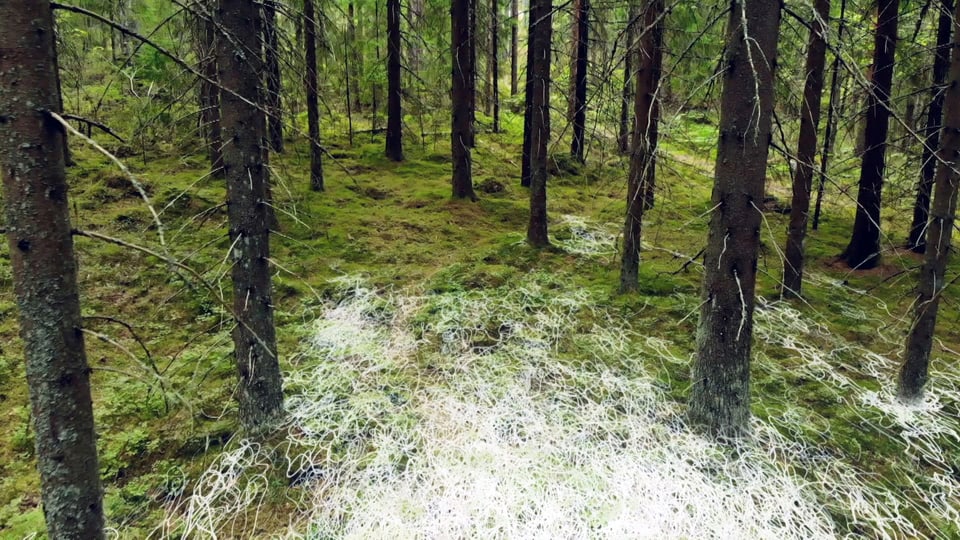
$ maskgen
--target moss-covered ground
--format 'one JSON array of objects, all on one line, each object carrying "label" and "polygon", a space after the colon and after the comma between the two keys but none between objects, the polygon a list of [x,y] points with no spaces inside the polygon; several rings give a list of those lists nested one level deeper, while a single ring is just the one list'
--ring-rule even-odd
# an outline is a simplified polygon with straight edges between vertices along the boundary
[{"label": "moss-covered ground", "polygon": [[[526,279],[532,273],[549,273],[567,287],[589,291],[592,303],[627,320],[644,338],[662,338],[668,360],[651,367],[670,399],[682,404],[689,386],[686,360],[693,350],[700,268],[685,257],[697,255],[706,238],[711,184],[709,151],[695,150],[716,136],[709,118],[680,118],[668,124],[658,178],[657,204],[646,222],[640,294],[616,296],[619,262],[613,242],[624,212],[626,160],[613,154],[574,168],[560,158],[549,186],[549,208],[555,249],[533,250],[523,242],[527,218],[527,193],[518,182],[522,117],[506,114],[502,134],[480,133],[473,158],[479,202],[450,200],[448,141],[407,139],[404,163],[386,161],[380,136],[358,135],[352,148],[340,134],[327,133],[326,192],[310,192],[306,142],[292,137],[285,154],[271,157],[278,224],[273,240],[276,314],[282,361],[288,370],[303,351],[314,321],[337,293],[336,277],[360,276],[375,290],[424,294],[497,289]],[[207,175],[204,155],[172,147],[123,158],[145,187],[163,223],[165,245],[161,245],[149,209],[114,164],[78,140],[72,141],[77,164],[69,170],[73,226],[150,248],[197,270],[212,289],[160,259],[135,249],[84,237],[76,238],[89,361],[92,367],[101,469],[109,522],[124,537],[144,537],[162,519],[163,505],[210,464],[236,431],[229,320],[220,304],[229,290],[223,185]],[[863,429],[863,421],[887,422],[882,413],[844,401],[829,372],[837,369],[864,392],[877,391],[891,380],[893,364],[883,362],[883,378],[872,377],[862,350],[895,361],[907,324],[918,257],[899,249],[909,221],[909,197],[889,197],[883,224],[889,249],[879,270],[853,273],[836,263],[853,221],[851,197],[830,185],[821,226],[807,241],[809,285],[805,299],[790,306],[819,327],[802,338],[829,353],[818,377],[807,356],[777,335],[757,340],[753,390],[754,414],[769,424],[794,413],[807,416],[801,438],[833,455],[850,457],[908,498],[923,485],[909,485],[902,471],[917,464],[901,438],[889,438],[890,430]],[[25,380],[6,245],[0,251],[0,419],[6,426],[0,435],[0,538],[14,538],[43,533]],[[757,295],[775,301],[786,221],[782,214],[766,212]],[[950,288],[944,298],[935,353],[936,366],[955,365],[960,344],[959,293]],[[785,201],[790,190],[784,165],[773,158],[768,191]],[[926,535],[958,538],[960,531],[930,515],[915,520]],[[290,509],[283,478],[277,478],[265,503],[275,517]],[[261,521],[256,531],[233,531],[236,537],[281,532],[287,519]],[[890,193],[909,193],[910,178],[891,179]],[[960,475],[956,454],[942,474]],[[584,311],[581,327],[603,323]],[[945,416],[957,417],[957,402],[946,402]],[[851,344],[859,347],[846,356],[838,350]],[[589,243],[591,226],[599,241]],[[837,522],[850,518],[837,510]]]}]

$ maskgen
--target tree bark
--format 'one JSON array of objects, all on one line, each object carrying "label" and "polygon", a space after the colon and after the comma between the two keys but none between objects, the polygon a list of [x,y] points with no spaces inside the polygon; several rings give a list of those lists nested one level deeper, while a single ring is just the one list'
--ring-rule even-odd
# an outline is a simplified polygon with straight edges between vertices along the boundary
[{"label": "tree bark", "polygon": [[628,12],[628,25],[625,32],[624,76],[621,105],[618,143],[618,147],[621,153],[627,153],[631,147],[631,136],[629,106],[633,99],[633,81],[634,77],[633,60],[637,55],[634,49],[634,38],[636,31],[636,25],[634,21],[638,17],[636,0],[631,0]]},{"label": "tree bark", "polygon": [[877,25],[875,34],[873,71],[868,99],[865,133],[865,151],[862,159],[858,193],[856,217],[850,242],[841,256],[852,269],[870,269],[880,264],[880,232],[881,198],[889,122],[889,112],[898,22],[899,0],[878,0]]},{"label": "tree bark", "polygon": [[276,20],[276,0],[263,0],[263,36],[265,65],[267,88],[265,101],[268,114],[268,130],[271,150],[282,154],[284,145],[283,136],[282,103],[281,99],[282,87],[281,71],[279,56],[279,33]]},{"label": "tree bark", "polygon": [[518,42],[519,20],[519,0],[511,0],[511,78],[511,96],[515,96],[518,92]]},{"label": "tree bark", "polygon": [[322,162],[323,150],[320,143],[317,60],[317,19],[313,0],[304,0],[303,18],[305,61],[305,84],[308,125],[308,134],[311,147],[310,185],[312,191],[325,191]]},{"label": "tree bark", "polygon": [[953,48],[949,71],[949,83],[946,90],[944,126],[941,136],[938,157],[942,162],[937,166],[934,197],[927,229],[927,248],[919,277],[913,322],[907,336],[903,362],[898,379],[898,396],[905,402],[915,402],[921,399],[928,376],[928,369],[940,299],[947,285],[945,278],[955,220],[958,187],[960,183],[960,176],[956,171],[960,154],[960,34],[957,25],[960,20],[960,3],[957,3],[953,21],[954,27]]},{"label": "tree bark", "polygon": [[489,60],[491,64],[491,97],[493,113],[493,124],[492,129],[494,133],[500,133],[500,114],[499,81],[500,74],[499,61],[499,0],[490,0],[491,18],[491,32],[490,55]]},{"label": "tree bark", "polygon": [[[840,89],[839,81],[840,65],[840,56],[835,53],[831,71],[831,87],[828,105],[827,121],[825,130],[819,175],[818,187],[812,226],[813,230],[817,230],[819,225],[828,169],[828,164],[834,142],[836,130],[836,119],[839,114],[839,101],[838,96]],[[841,44],[845,27],[845,16],[847,0],[841,0],[840,14],[836,42]]]},{"label": "tree bark", "polygon": [[576,0],[576,22],[575,51],[574,88],[572,106],[572,120],[573,134],[570,153],[574,160],[581,163],[585,161],[584,156],[585,136],[587,80],[589,19],[590,7],[589,0]]},{"label": "tree bark", "polygon": [[548,146],[550,135],[550,71],[552,31],[552,0],[531,0],[530,15],[530,25],[528,46],[531,50],[528,68],[530,82],[528,91],[531,96],[530,105],[530,131],[528,135],[530,143],[530,217],[527,234],[527,240],[533,247],[544,247],[549,246],[547,227],[547,201],[546,197]]},{"label": "tree bark", "polygon": [[277,354],[269,262],[269,218],[267,184],[268,180],[263,148],[266,130],[264,114],[255,104],[262,103],[260,54],[257,39],[260,14],[255,0],[219,0],[219,15],[225,38],[220,40],[218,62],[221,84],[232,91],[221,94],[222,126],[227,143],[224,149],[224,167],[227,184],[228,215],[232,257],[233,307],[236,324],[233,331],[234,353],[240,381],[238,392],[240,420],[247,431],[258,432],[270,425],[283,414],[282,384]]},{"label": "tree bark", "polygon": [[817,132],[819,124],[826,53],[826,33],[829,27],[830,0],[815,0],[813,18],[809,37],[805,71],[806,78],[801,109],[801,121],[797,154],[797,166],[792,185],[792,201],[786,246],[782,285],[783,295],[787,297],[797,297],[801,295],[804,260],[804,245],[807,229],[811,193],[817,147]]},{"label": "tree bark", "polygon": [[913,218],[906,245],[915,253],[924,253],[926,245],[924,235],[928,220],[930,201],[936,168],[934,153],[939,145],[940,129],[943,113],[945,89],[944,84],[947,78],[950,60],[951,18],[953,0],[941,0],[936,41],[936,48],[933,66],[933,81],[931,89],[931,96],[925,130],[925,139],[922,154],[922,165],[913,212]]},{"label": "tree bark", "polygon": [[623,233],[624,245],[621,262],[620,293],[637,290],[642,233],[642,220],[649,203],[647,191],[654,181],[655,175],[659,112],[659,83],[661,75],[663,46],[663,23],[661,15],[664,8],[664,0],[650,0],[644,10],[644,28],[649,29],[640,40],[637,55],[639,62],[636,73],[636,92],[634,100],[634,123],[632,133],[632,145],[626,204],[627,209]]},{"label": "tree bark", "polygon": [[50,539],[103,539],[104,520],[88,366],[84,348],[77,282],[77,266],[72,243],[64,165],[63,128],[47,113],[59,110],[55,56],[54,26],[50,3],[45,0],[8,0],[0,26],[0,67],[4,81],[0,88],[0,162],[2,169],[7,235],[24,355],[45,519]]},{"label": "tree bark", "polygon": [[362,107],[361,95],[359,83],[362,71],[362,57],[357,39],[356,24],[356,12],[354,2],[349,2],[348,7],[348,38],[350,50],[347,54],[351,57],[349,65],[352,70],[349,84],[352,84],[350,91],[353,100],[352,105],[354,111],[360,111]]},{"label": "tree bark", "polygon": [[727,30],[724,80],[721,101],[720,133],[712,199],[713,209],[704,261],[705,271],[701,289],[701,303],[696,352],[693,365],[689,417],[691,424],[707,433],[723,437],[741,435],[749,430],[749,374],[756,271],[761,219],[760,203],[763,197],[774,97],[774,67],[776,63],[780,8],[779,0],[733,0]]},{"label": "tree bark", "polygon": [[473,48],[469,45],[474,33],[470,32],[471,8],[471,0],[453,0],[451,4],[452,68],[452,125],[451,138],[453,165],[452,189],[454,198],[477,200],[473,189],[471,156],[472,140],[472,109],[475,104],[475,84],[473,56]]},{"label": "tree bark", "polygon": [[531,9],[528,13],[528,25],[526,65],[525,69],[526,73],[524,101],[524,119],[521,164],[521,187],[530,187],[532,174],[531,163],[532,150],[531,148],[532,140],[530,136],[533,110],[533,74],[532,70],[534,49],[532,45],[533,34],[530,33],[535,23],[531,5]]},{"label": "tree bark", "polygon": [[386,146],[386,156],[393,161],[403,161],[402,134],[402,119],[401,60],[401,23],[400,0],[387,0],[387,10],[388,42],[387,53],[388,99]]}]

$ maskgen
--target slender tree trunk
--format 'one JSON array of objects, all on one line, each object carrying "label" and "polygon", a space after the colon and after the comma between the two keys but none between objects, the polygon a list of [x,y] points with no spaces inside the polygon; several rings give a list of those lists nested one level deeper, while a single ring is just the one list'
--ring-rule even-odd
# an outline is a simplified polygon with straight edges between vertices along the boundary
[{"label": "slender tree trunk", "polygon": [[652,184],[655,176],[658,114],[659,106],[659,82],[661,75],[663,40],[663,22],[661,17],[664,7],[664,0],[650,0],[645,8],[643,28],[649,28],[640,41],[637,55],[639,63],[636,73],[636,93],[634,103],[634,123],[632,133],[632,145],[626,205],[627,210],[623,233],[624,239],[624,248],[621,261],[620,292],[636,291],[638,287],[638,274],[642,234],[642,220],[644,212],[648,207],[647,186]]},{"label": "slender tree trunk", "polygon": [[62,128],[46,111],[59,111],[55,54],[55,34],[51,6],[47,0],[8,0],[0,24],[0,65],[4,83],[0,89],[0,153],[8,244],[24,355],[44,515],[50,539],[103,539],[104,523],[88,363],[85,355],[77,283],[77,266],[72,242],[65,174]]},{"label": "slender tree trunk", "polygon": [[[903,401],[920,401],[928,376],[928,369],[940,299],[948,283],[945,279],[954,227],[960,176],[956,171],[960,154],[960,34],[955,28],[946,97],[944,125],[938,155],[941,162],[936,169],[935,192],[927,232],[927,248],[919,277],[913,323],[909,331],[904,352],[904,362],[900,370],[898,382],[898,395]],[[960,20],[960,2],[954,14],[954,25]]]},{"label": "slender tree trunk", "polygon": [[511,2],[511,83],[511,96],[515,96],[518,92],[518,42],[519,20],[519,0],[510,0]]},{"label": "slender tree trunk", "polygon": [[208,149],[208,155],[211,166],[211,175],[215,178],[223,178],[223,166],[222,155],[224,142],[222,136],[220,120],[220,90],[217,85],[217,28],[213,18],[215,9],[199,15],[197,22],[200,46],[198,53],[200,60],[200,70],[207,80],[200,80],[199,95],[201,112],[200,120]]},{"label": "slender tree trunk", "polygon": [[721,436],[737,436],[749,430],[749,375],[755,283],[761,214],[758,205],[763,196],[774,98],[773,68],[776,64],[780,8],[780,0],[732,0],[726,40],[727,47],[721,105],[720,133],[712,202],[714,206],[704,261],[705,270],[701,290],[700,320],[697,335],[697,351],[693,363],[689,418],[692,424],[709,433]]},{"label": "slender tree trunk", "polygon": [[625,32],[624,77],[621,105],[618,143],[618,147],[621,153],[627,153],[631,147],[631,140],[630,117],[629,111],[633,96],[633,61],[637,54],[634,50],[634,36],[636,32],[634,21],[637,17],[637,0],[631,0],[628,12],[628,25]]},{"label": "slender tree trunk", "polygon": [[830,0],[816,0],[814,6],[814,15],[811,24],[805,70],[806,76],[803,98],[801,105],[801,122],[797,154],[797,168],[793,178],[791,211],[786,245],[782,289],[784,296],[791,297],[801,296],[802,279],[804,260],[804,243],[806,235],[817,146],[817,132],[819,124],[826,52],[826,33],[829,27]]},{"label": "slender tree trunk", "polygon": [[526,73],[524,101],[524,120],[521,165],[521,187],[530,187],[532,175],[531,163],[532,149],[532,140],[530,136],[532,129],[533,101],[533,85],[534,79],[532,70],[534,49],[532,45],[533,36],[530,32],[535,24],[532,8],[528,13],[528,27],[526,64],[525,69]]},{"label": "slender tree trunk", "polygon": [[362,58],[360,50],[360,46],[357,39],[356,22],[356,13],[354,1],[348,4],[348,36],[350,49],[348,53],[351,57],[349,64],[353,72],[350,77],[352,86],[349,91],[352,95],[353,102],[352,106],[355,111],[360,111],[362,107],[361,95],[359,83],[362,70]]},{"label": "slender tree trunk", "polygon": [[[839,82],[840,62],[840,56],[835,53],[831,72],[831,87],[828,106],[828,113],[821,156],[818,187],[812,226],[813,230],[817,230],[819,225],[828,169],[828,163],[833,147],[836,131],[836,120],[839,115],[839,103],[838,96],[840,88]],[[841,44],[845,27],[846,0],[841,0],[841,7],[836,42]]]},{"label": "slender tree trunk", "polygon": [[263,160],[266,123],[263,111],[252,104],[262,104],[261,70],[258,39],[259,11],[255,0],[218,0],[222,31],[227,35],[219,41],[218,64],[221,84],[236,93],[223,92],[221,96],[222,126],[227,143],[224,149],[224,166],[227,183],[228,214],[232,256],[233,306],[236,323],[233,333],[234,351],[240,382],[237,392],[241,422],[248,431],[257,432],[267,427],[283,414],[283,397],[275,334],[269,260],[269,229],[270,213],[268,208],[267,171]]},{"label": "slender tree trunk", "polygon": [[938,147],[943,113],[945,89],[944,84],[947,78],[950,60],[950,46],[952,19],[953,0],[941,0],[936,41],[937,45],[933,67],[933,83],[931,89],[931,98],[926,121],[924,146],[922,153],[922,164],[920,180],[918,184],[912,223],[906,245],[916,253],[924,253],[925,247],[924,233],[927,225],[931,194],[936,168],[934,153]]},{"label": "slender tree trunk", "polygon": [[[375,78],[372,84],[371,126],[374,133],[379,127],[379,112],[381,88],[379,78]],[[377,67],[381,65],[382,59],[380,45],[380,2],[375,2],[375,15],[374,19],[375,37],[374,41],[375,45],[375,59]]]},{"label": "slender tree trunk", "polygon": [[387,7],[388,45],[387,49],[388,103],[388,112],[386,142],[386,156],[393,161],[400,161],[404,160],[402,147],[401,66],[401,27],[400,0],[387,0]]},{"label": "slender tree trunk", "polygon": [[473,189],[471,153],[472,129],[472,108],[475,104],[475,78],[472,73],[475,68],[472,57],[473,49],[469,43],[473,36],[470,30],[471,8],[471,0],[452,0],[451,5],[452,53],[452,129],[451,138],[453,165],[452,189],[454,198],[477,200]]},{"label": "slender tree trunk", "polygon": [[573,134],[570,153],[573,158],[580,163],[584,162],[584,144],[586,116],[586,107],[589,21],[590,5],[589,0],[577,0],[576,23],[577,27],[576,36],[576,46],[572,111]]},{"label": "slender tree trunk", "polygon": [[355,78],[351,76],[350,49],[349,40],[345,40],[344,45],[344,66],[345,82],[344,89],[345,93],[346,109],[348,124],[348,140],[350,147],[353,147],[354,139],[353,116],[353,109],[354,105],[352,88],[354,88],[355,82]]},{"label": "slender tree trunk", "polygon": [[281,95],[282,91],[279,52],[279,33],[276,18],[276,0],[263,0],[263,34],[264,52],[267,87],[265,104],[268,112],[268,131],[271,150],[279,153],[283,151],[283,128]]},{"label": "slender tree trunk", "polygon": [[320,143],[319,107],[318,100],[317,50],[317,19],[313,0],[304,0],[303,17],[303,29],[305,57],[305,85],[308,122],[308,132],[311,148],[310,186],[313,191],[325,191],[322,162],[323,150]]},{"label": "slender tree trunk", "polygon": [[477,102],[477,38],[477,16],[476,5],[478,0],[468,0],[468,39],[466,45],[468,52],[470,69],[466,72],[471,81],[469,85],[471,89],[469,96],[470,102],[469,111],[470,117],[469,146],[471,149],[475,147],[477,126],[476,118]]},{"label": "slender tree trunk", "polygon": [[553,5],[552,0],[531,0],[530,15],[530,26],[528,46],[532,51],[528,68],[530,82],[528,90],[531,94],[530,121],[530,217],[526,240],[534,247],[545,247],[549,245],[547,226],[547,200],[546,196],[548,147],[550,135],[550,71],[552,31],[552,17]]},{"label": "slender tree trunk", "polygon": [[865,133],[865,151],[862,160],[855,221],[851,239],[842,256],[850,268],[859,269],[875,268],[880,262],[880,230],[881,198],[889,122],[890,98],[894,68],[894,56],[897,38],[899,0],[878,0],[877,23],[875,38],[873,71],[868,99]]},{"label": "slender tree trunk", "polygon": [[499,66],[499,54],[500,50],[499,41],[499,0],[491,0],[490,6],[491,12],[491,38],[490,55],[489,59],[491,66],[491,95],[493,114],[493,133],[500,133],[500,109],[499,86],[500,69]]}]

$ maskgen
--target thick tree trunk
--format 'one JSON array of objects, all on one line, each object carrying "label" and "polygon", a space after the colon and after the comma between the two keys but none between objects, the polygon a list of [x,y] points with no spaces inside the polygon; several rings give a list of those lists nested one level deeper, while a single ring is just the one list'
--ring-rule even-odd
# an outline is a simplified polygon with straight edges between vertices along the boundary
[{"label": "thick tree trunk", "polygon": [[50,3],[45,0],[8,0],[0,26],[0,69],[4,81],[0,88],[0,161],[9,252],[22,338],[44,513],[50,539],[103,539],[104,522],[88,364],[85,356],[77,284],[77,266],[73,248],[65,176],[62,128],[47,112],[59,110],[53,21]]},{"label": "thick tree trunk", "polygon": [[215,178],[223,178],[223,163],[222,159],[223,141],[220,120],[220,90],[216,84],[217,78],[217,31],[214,19],[214,9],[199,16],[197,21],[199,38],[199,46],[198,55],[200,59],[200,70],[207,80],[200,80],[199,95],[201,112],[200,119],[202,129],[208,149],[208,156],[211,166],[211,175]]},{"label": "thick tree trunk", "polygon": [[472,143],[472,109],[474,105],[475,85],[473,51],[469,41],[474,37],[470,30],[471,9],[471,0],[453,0],[451,4],[452,68],[452,126],[451,139],[453,166],[452,189],[454,198],[477,200],[473,189],[471,153]]},{"label": "thick tree trunk", "polygon": [[221,85],[233,92],[222,92],[221,99],[223,132],[227,143],[224,149],[224,167],[227,184],[228,215],[232,257],[233,307],[236,324],[233,331],[234,351],[240,382],[238,390],[240,420],[247,430],[257,432],[270,425],[283,414],[282,384],[276,345],[270,273],[268,182],[263,146],[266,130],[264,113],[255,104],[262,104],[261,73],[257,39],[260,14],[255,0],[219,0],[220,26],[227,36],[219,41],[218,65]]},{"label": "thick tree trunk", "polygon": [[388,99],[386,147],[386,157],[393,161],[403,161],[402,134],[402,113],[401,100],[402,96],[401,83],[401,23],[400,0],[387,0],[387,35],[388,42],[387,55]]},{"label": "thick tree trunk", "polygon": [[789,297],[800,296],[801,292],[804,260],[804,245],[807,229],[811,193],[817,147],[817,132],[819,124],[826,52],[826,33],[829,27],[830,0],[816,0],[814,6],[814,16],[811,24],[805,70],[806,78],[801,108],[801,123],[798,141],[797,159],[798,165],[793,178],[791,211],[786,245],[782,287],[783,295]]},{"label": "thick tree trunk", "polygon": [[953,0],[941,0],[936,41],[936,48],[933,66],[933,83],[931,89],[931,98],[926,121],[924,147],[922,153],[922,162],[921,175],[918,185],[913,214],[913,219],[906,245],[916,253],[924,253],[926,245],[924,235],[928,220],[931,193],[936,169],[934,154],[939,144],[940,129],[943,113],[945,89],[944,84],[947,78],[950,60],[950,45],[952,21],[951,16]]},{"label": "thick tree trunk", "polygon": [[[911,402],[920,401],[928,375],[928,369],[940,299],[947,284],[945,277],[954,226],[960,177],[956,171],[960,154],[960,34],[955,27],[946,98],[946,108],[938,158],[943,161],[937,167],[935,182],[935,192],[927,232],[927,248],[919,277],[916,301],[914,305],[914,319],[908,334],[904,354],[904,362],[900,370],[898,382],[898,395],[903,401]],[[954,25],[960,20],[960,2],[954,14]]]},{"label": "thick tree trunk", "polygon": [[625,223],[623,233],[624,238],[619,289],[621,293],[637,290],[642,233],[642,219],[649,202],[647,192],[655,177],[657,141],[658,137],[659,83],[661,73],[663,46],[663,22],[660,16],[664,8],[664,0],[650,0],[645,8],[643,27],[649,29],[640,40],[637,56],[639,61],[636,72],[636,94],[634,100],[634,123],[632,133],[632,147],[627,194]]},{"label": "thick tree trunk", "polygon": [[749,375],[755,283],[761,214],[758,204],[763,198],[772,114],[774,105],[773,68],[776,64],[780,8],[779,0],[733,0],[726,40],[727,48],[721,106],[720,132],[712,202],[714,206],[704,261],[705,270],[701,291],[701,304],[696,353],[693,365],[689,417],[692,424],[710,434],[721,436],[737,436],[748,431],[750,414]]},{"label": "thick tree trunk", "polygon": [[510,50],[511,58],[511,96],[518,94],[518,42],[519,20],[519,0],[511,0],[511,46]]},{"label": "thick tree trunk", "polygon": [[281,95],[282,91],[282,84],[279,54],[279,33],[276,18],[276,0],[263,0],[263,34],[266,81],[266,98],[265,102],[268,113],[268,131],[271,150],[279,153],[283,151],[283,128]]},{"label": "thick tree trunk", "polygon": [[577,0],[576,6],[576,47],[574,77],[574,88],[572,104],[572,120],[573,134],[570,153],[574,160],[583,164],[584,160],[587,80],[589,19],[590,7],[589,0]]},{"label": "thick tree trunk", "polygon": [[[839,101],[838,96],[840,91],[839,76],[841,67],[839,54],[835,54],[831,70],[831,87],[828,105],[828,111],[821,156],[818,187],[812,226],[813,230],[817,230],[819,226],[823,198],[825,190],[829,159],[832,152],[836,130],[836,120],[839,115]],[[842,43],[845,26],[845,16],[847,0],[841,0],[841,5],[836,42]]]},{"label": "thick tree trunk", "polygon": [[305,61],[305,84],[308,125],[308,132],[311,148],[310,186],[313,191],[325,191],[322,161],[323,150],[320,144],[320,135],[318,93],[317,55],[316,14],[313,0],[304,0],[303,17]]},{"label": "thick tree trunk", "polygon": [[880,262],[880,234],[881,198],[889,122],[889,111],[897,33],[899,0],[878,0],[877,25],[875,34],[873,71],[868,99],[865,133],[865,151],[862,159],[855,221],[850,242],[841,256],[850,268],[859,269],[875,268]]},{"label": "thick tree trunk", "polygon": [[469,37],[466,44],[468,51],[470,69],[466,72],[471,80],[470,85],[471,90],[469,94],[470,102],[469,111],[470,115],[469,146],[471,149],[475,147],[477,126],[476,118],[477,104],[477,68],[478,64],[477,59],[477,16],[476,5],[478,0],[468,0],[468,19],[469,23],[468,28],[468,33]]},{"label": "thick tree trunk", "polygon": [[532,174],[531,164],[532,148],[531,149],[532,140],[530,136],[533,110],[533,74],[532,70],[534,49],[531,45],[533,36],[530,32],[533,28],[535,21],[532,20],[533,14],[532,9],[528,14],[528,26],[526,64],[525,68],[526,74],[524,92],[524,119],[522,149],[521,160],[521,187],[530,187]]},{"label": "thick tree trunk", "polygon": [[530,83],[527,91],[531,94],[530,105],[530,130],[528,135],[530,144],[530,217],[527,234],[528,243],[536,247],[544,247],[549,245],[547,229],[547,201],[546,197],[548,146],[550,135],[550,71],[552,31],[552,0],[531,0],[530,23],[528,46],[531,50],[528,68]]},{"label": "thick tree trunk", "polygon": [[627,153],[631,147],[630,108],[633,98],[633,82],[634,76],[633,61],[637,54],[634,50],[634,39],[636,28],[634,21],[638,16],[636,0],[631,0],[628,12],[628,25],[625,32],[624,75],[620,113],[618,147],[621,153]]},{"label": "thick tree trunk", "polygon": [[500,74],[499,61],[499,0],[491,0],[490,4],[491,14],[491,32],[490,55],[489,59],[491,66],[491,97],[493,113],[493,133],[500,133],[500,114],[499,81]]}]

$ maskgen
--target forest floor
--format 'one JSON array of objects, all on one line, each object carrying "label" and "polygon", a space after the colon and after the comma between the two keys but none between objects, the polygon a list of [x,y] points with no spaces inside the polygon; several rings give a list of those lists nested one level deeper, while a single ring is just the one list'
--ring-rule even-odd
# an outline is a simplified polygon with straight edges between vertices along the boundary
[{"label": "forest floor", "polygon": [[[736,448],[720,447],[690,433],[682,422],[698,310],[699,263],[690,261],[705,243],[710,203],[710,146],[717,137],[712,124],[675,119],[665,131],[656,205],[646,223],[640,294],[616,296],[626,170],[624,158],[596,151],[586,167],[558,160],[548,192],[553,249],[533,250],[524,243],[528,195],[517,183],[521,119],[507,114],[504,134],[481,133],[473,162],[479,202],[450,201],[447,141],[406,146],[407,161],[397,164],[382,158],[382,139],[360,135],[351,148],[342,137],[330,137],[326,193],[309,192],[306,145],[292,140],[286,154],[273,158],[278,229],[273,238],[276,313],[290,422],[259,445],[236,435],[229,321],[220,303],[229,290],[223,187],[205,175],[204,157],[173,150],[123,158],[146,189],[163,225],[163,243],[146,204],[111,162],[75,141],[77,163],[70,171],[74,226],[139,245],[196,269],[213,287],[208,289],[142,250],[83,238],[76,238],[108,518],[119,537],[249,537],[734,538],[960,538],[960,376],[955,369],[960,347],[960,294],[951,289],[945,296],[928,399],[914,410],[897,406],[889,393],[908,320],[917,257],[895,247],[906,234],[907,197],[885,197],[886,262],[877,271],[852,273],[835,263],[852,223],[851,180],[842,172],[829,187],[821,227],[808,240],[809,261],[804,301],[785,303],[776,294],[786,216],[765,213],[756,319],[752,391],[755,438]],[[9,267],[0,267],[0,417],[8,427],[0,437],[0,538],[22,538],[43,529]],[[769,192],[783,201],[789,191],[785,164],[772,157]],[[892,180],[887,193],[909,193],[910,179]]]}]

